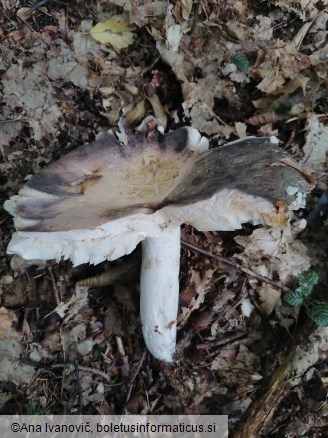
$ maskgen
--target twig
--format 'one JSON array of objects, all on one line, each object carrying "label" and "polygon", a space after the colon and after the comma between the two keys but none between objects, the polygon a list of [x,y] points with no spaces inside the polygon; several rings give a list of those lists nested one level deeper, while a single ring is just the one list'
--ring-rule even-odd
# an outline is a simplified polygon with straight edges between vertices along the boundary
[{"label": "twig", "polygon": [[247,335],[247,334],[244,330],[243,332],[235,333],[229,336],[228,336],[224,339],[207,343],[197,345],[197,349],[208,349],[214,347],[220,347],[233,342],[237,340],[241,339]]},{"label": "twig", "polygon": [[23,323],[22,330],[22,336],[23,336],[27,335],[28,337],[27,328],[27,322],[29,311],[31,309],[25,308],[24,313]]},{"label": "twig", "polygon": [[75,361],[74,364],[77,382],[78,403],[78,415],[81,415],[82,413],[83,405],[82,390],[80,382],[79,370],[79,366],[77,361]]},{"label": "twig", "polygon": [[0,225],[5,222],[12,217],[8,214],[4,214],[0,219]]},{"label": "twig", "polygon": [[259,275],[244,267],[238,264],[232,260],[224,257],[204,250],[181,239],[181,244],[195,251],[205,255],[213,259],[230,266],[237,270],[257,279],[263,282],[271,284],[274,288],[282,290],[288,292],[290,289],[278,282],[276,282],[267,277]]},{"label": "twig", "polygon": [[154,61],[153,61],[151,65],[142,70],[141,75],[142,76],[152,69],[157,63],[160,59],[161,57],[159,56],[157,57],[156,57]]},{"label": "twig", "polygon": [[[30,6],[29,11],[30,14],[36,10],[44,6],[48,5],[49,2],[50,4],[50,0],[42,0]],[[69,3],[63,2],[59,0],[55,0],[55,3],[66,6],[69,6]]]},{"label": "twig", "polygon": [[30,14],[36,10],[42,7],[43,6],[47,5],[49,2],[49,0],[42,0],[38,2],[37,2],[31,6],[30,5],[29,12]]},{"label": "twig", "polygon": [[29,121],[29,119],[25,118],[21,118],[23,119],[0,119],[0,123],[17,123],[23,121]]},{"label": "twig", "polygon": [[125,357],[126,356],[123,344],[122,339],[120,336],[116,336],[116,340],[118,351],[122,357]]},{"label": "twig", "polygon": [[[79,365],[78,364],[78,369],[81,371],[91,372],[91,373],[99,375],[109,382],[111,382],[111,376],[100,370],[92,367],[86,367]],[[65,368],[70,365],[73,365],[70,363],[66,363],[68,364],[55,364],[51,365],[51,368]]]},{"label": "twig", "polygon": [[55,280],[52,270],[52,267],[48,267],[48,270],[50,274],[52,282],[53,288],[55,295],[55,297],[57,305],[59,305],[62,300],[60,299],[58,289]]},{"label": "twig", "polygon": [[137,366],[132,375],[128,385],[128,389],[126,398],[125,403],[126,403],[129,401],[134,383],[137,376],[141,368],[146,357],[147,351],[146,349],[145,349]]}]

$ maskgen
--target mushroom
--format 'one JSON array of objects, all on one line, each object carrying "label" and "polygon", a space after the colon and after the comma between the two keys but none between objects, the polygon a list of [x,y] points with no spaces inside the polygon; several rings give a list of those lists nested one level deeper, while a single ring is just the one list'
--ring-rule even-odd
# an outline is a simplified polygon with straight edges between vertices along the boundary
[{"label": "mushroom", "polygon": [[[18,193],[5,203],[5,209],[14,216],[16,229],[8,248],[8,254],[18,254],[26,259],[71,259],[75,266],[87,262],[96,264],[106,260],[114,260],[132,251],[142,241],[142,260],[140,284],[141,300],[140,310],[143,334],[148,350],[157,358],[171,363],[175,349],[179,288],[180,226],[184,223],[189,224],[201,231],[228,230],[240,229],[243,223],[249,222],[277,227],[288,227],[289,211],[304,206],[305,195],[312,187],[300,171],[282,161],[290,156],[266,138],[250,137],[230,143],[222,147],[207,150],[207,141],[193,128],[181,128],[164,135],[157,130],[155,119],[147,118],[138,132],[133,133],[121,122],[120,141],[110,132],[101,135],[94,142],[79,147],[33,176]],[[292,192],[287,187],[296,188]]]}]

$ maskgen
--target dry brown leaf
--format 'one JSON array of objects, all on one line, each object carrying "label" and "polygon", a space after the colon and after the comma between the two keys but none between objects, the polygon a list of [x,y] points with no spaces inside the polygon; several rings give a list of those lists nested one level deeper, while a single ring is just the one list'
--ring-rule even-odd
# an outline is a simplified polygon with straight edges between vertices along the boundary
[{"label": "dry brown leaf", "polygon": [[287,209],[287,205],[284,201],[278,200],[276,202],[276,206],[278,210],[279,215],[280,214],[282,214],[286,213]]},{"label": "dry brown leaf", "polygon": [[286,87],[284,87],[281,91],[284,95],[288,95],[292,93],[298,89],[300,87],[302,88],[303,96],[307,95],[306,94],[306,88],[310,78],[302,75],[299,76],[288,83]]},{"label": "dry brown leaf", "polygon": [[261,75],[263,79],[257,86],[258,89],[267,94],[275,94],[280,87],[285,83],[285,80],[281,74],[276,71],[269,69],[271,70],[263,70],[262,68]]},{"label": "dry brown leaf", "polygon": [[236,348],[226,349],[218,354],[214,359],[211,365],[211,370],[218,370],[223,381],[228,382],[229,387],[233,387],[237,389],[237,392],[241,393],[252,390],[254,388],[255,382],[261,378],[259,373],[260,365],[260,358],[252,352],[244,345],[240,343],[238,351]]},{"label": "dry brown leaf", "polygon": [[247,119],[247,123],[248,123],[254,126],[257,126],[269,124],[276,123],[279,119],[275,112],[269,112],[267,113],[257,114]]},{"label": "dry brown leaf", "polygon": [[16,13],[19,18],[24,21],[26,21],[30,18],[31,14],[30,9],[29,7],[21,7],[23,8],[19,8]]},{"label": "dry brown leaf", "polygon": [[175,18],[180,22],[189,18],[192,8],[193,4],[193,0],[182,0],[178,2],[177,1],[172,11]]},{"label": "dry brown leaf", "polygon": [[254,27],[254,32],[256,36],[257,39],[264,42],[264,41],[268,41],[272,38],[274,29],[271,17],[268,16],[258,15],[255,17],[258,23]]},{"label": "dry brown leaf", "polygon": [[309,183],[314,185],[317,184],[317,181],[315,177],[307,172],[302,168],[295,163],[294,161],[287,157],[285,158],[283,158],[279,159],[279,161],[291,167],[300,172]]},{"label": "dry brown leaf", "polygon": [[292,12],[299,16],[299,18],[303,21],[307,19],[307,13],[310,19],[315,18],[318,13],[318,10],[316,6],[316,2],[309,0],[298,0],[294,2],[283,0],[275,0],[275,4],[280,7],[287,12]]},{"label": "dry brown leaf", "polygon": [[178,328],[181,329],[187,322],[190,316],[194,310],[197,310],[204,301],[207,293],[210,289],[211,284],[211,280],[215,271],[212,269],[207,269],[201,277],[200,273],[198,271],[192,270],[191,275],[190,284],[194,287],[195,291],[195,298],[192,299],[191,304],[188,308],[184,307],[182,309],[182,313],[178,317]]},{"label": "dry brown leaf", "polygon": [[244,247],[244,251],[240,254],[236,254],[235,257],[241,259],[245,265],[255,272],[261,275],[271,276],[274,271],[278,274],[280,282],[285,283],[294,277],[310,268],[311,264],[311,259],[308,253],[307,248],[302,242],[295,240],[288,229],[283,232],[278,229],[270,229],[260,228],[253,231],[252,235],[248,236],[237,236],[234,238],[236,242]]},{"label": "dry brown leaf", "polygon": [[157,18],[162,20],[164,18],[167,11],[167,1],[155,1],[133,0],[134,1],[127,0],[111,0],[111,4],[114,4],[118,6],[129,13],[130,20],[138,26],[141,27],[149,23],[153,19]]},{"label": "dry brown leaf", "polygon": [[67,309],[64,313],[63,323],[60,328],[60,336],[62,348],[64,353],[69,360],[75,360],[80,355],[84,356],[91,351],[95,342],[92,338],[87,338],[87,327],[91,319],[91,311],[88,305],[88,287],[76,286],[74,295],[71,298],[68,303],[61,308],[57,307],[55,312],[63,311],[65,306]]},{"label": "dry brown leaf", "polygon": [[148,100],[151,104],[156,118],[160,119],[162,125],[165,130],[167,126],[167,118],[168,120],[167,114],[165,109],[160,101],[160,100],[156,93],[151,94],[153,95],[147,97]]},{"label": "dry brown leaf", "polygon": [[235,20],[231,20],[226,23],[225,28],[227,32],[230,37],[239,41],[243,41],[245,38],[246,33],[248,29],[248,27],[242,23],[239,22]]},{"label": "dry brown leaf", "polygon": [[237,122],[235,124],[235,128],[238,136],[239,138],[243,138],[247,136],[246,135],[247,127],[245,123]]},{"label": "dry brown leaf", "polygon": [[270,316],[276,305],[278,305],[280,302],[281,295],[281,291],[273,288],[269,285],[265,285],[267,286],[261,286],[259,290],[258,289],[258,293],[262,302],[261,303],[259,307],[260,307],[261,312],[267,316]]},{"label": "dry brown leaf", "polygon": [[21,343],[21,334],[13,327],[17,320],[14,312],[9,311],[1,306],[0,311],[0,381],[12,381],[19,385],[28,384],[32,378],[35,372],[34,367],[26,364],[21,360],[24,353]]},{"label": "dry brown leaf", "polygon": [[145,101],[146,100],[142,99],[134,106],[132,110],[128,111],[125,116],[125,119],[128,125],[132,126],[142,121],[145,115],[146,111]]},{"label": "dry brown leaf", "polygon": [[3,307],[1,307],[0,310],[0,340],[4,340],[6,338],[10,337],[14,337],[16,338],[20,336],[18,332],[15,330],[13,330],[13,324],[16,320],[14,313],[9,311]]},{"label": "dry brown leaf", "polygon": [[45,136],[56,135],[58,129],[57,122],[62,117],[62,113],[58,105],[53,86],[50,81],[41,80],[47,70],[47,63],[41,61],[33,64],[33,67],[23,69],[21,65],[17,64],[13,64],[6,72],[2,79],[3,89],[3,102],[12,110],[16,113],[19,107],[24,113],[29,122],[29,125],[32,130],[31,136],[36,140],[40,140]]},{"label": "dry brown leaf", "polygon": [[303,148],[304,156],[304,163],[312,168],[317,170],[327,169],[328,142],[328,126],[320,120],[323,118],[320,114],[310,114],[307,119],[307,123],[306,127],[307,131],[306,142]]},{"label": "dry brown leaf", "polygon": [[4,132],[0,128],[0,147],[1,149],[4,145],[5,146],[9,145],[10,139],[11,141],[11,136],[8,134]]},{"label": "dry brown leaf", "polygon": [[42,341],[42,346],[48,348],[50,352],[57,352],[62,351],[61,337],[59,332],[55,331],[48,334],[46,336]]}]

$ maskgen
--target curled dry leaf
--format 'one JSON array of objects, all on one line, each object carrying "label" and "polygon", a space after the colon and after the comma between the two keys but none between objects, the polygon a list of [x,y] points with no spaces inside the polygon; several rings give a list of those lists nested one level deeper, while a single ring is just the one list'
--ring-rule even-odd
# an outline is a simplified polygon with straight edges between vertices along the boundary
[{"label": "curled dry leaf", "polygon": [[165,130],[167,126],[167,119],[168,119],[166,111],[161,102],[157,94],[153,93],[152,95],[147,97],[148,100],[152,106],[155,116],[156,117],[160,120],[162,125]]},{"label": "curled dry leaf", "polygon": [[251,117],[246,122],[252,125],[255,126],[265,125],[269,123],[273,123],[278,122],[279,118],[275,112],[266,112],[268,113],[257,114]]},{"label": "curled dry leaf", "polygon": [[280,159],[279,160],[279,161],[291,167],[300,172],[309,183],[314,185],[317,184],[317,181],[315,177],[309,173],[307,172],[299,166],[293,161],[287,157],[285,157]]},{"label": "curled dry leaf", "polygon": [[133,126],[138,123],[144,118],[146,111],[145,101],[146,100],[142,99],[129,111],[127,112],[125,117],[126,121],[129,126]]}]

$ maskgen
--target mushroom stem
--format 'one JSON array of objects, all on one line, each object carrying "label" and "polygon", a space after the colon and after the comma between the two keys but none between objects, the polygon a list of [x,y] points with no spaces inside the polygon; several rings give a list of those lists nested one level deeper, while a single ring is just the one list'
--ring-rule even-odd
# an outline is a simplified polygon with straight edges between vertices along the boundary
[{"label": "mushroom stem", "polygon": [[167,362],[172,362],[172,358],[175,351],[176,341],[176,328],[179,293],[180,242],[180,226],[157,238],[146,238],[142,243],[142,261],[140,285],[141,293],[140,309],[142,329],[146,345],[153,356]]}]

